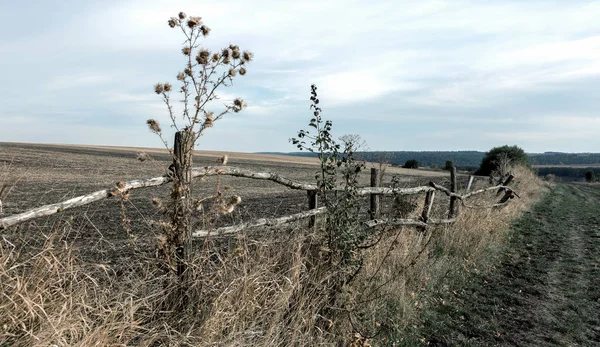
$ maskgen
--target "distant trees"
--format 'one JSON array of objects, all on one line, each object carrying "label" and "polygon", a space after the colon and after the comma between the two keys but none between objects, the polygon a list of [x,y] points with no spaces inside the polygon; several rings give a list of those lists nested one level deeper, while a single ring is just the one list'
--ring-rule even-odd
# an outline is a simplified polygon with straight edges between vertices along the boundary
[{"label": "distant trees", "polygon": [[520,165],[530,166],[530,159],[523,149],[515,145],[513,146],[503,145],[505,146],[495,147],[487,152],[482,160],[479,170],[475,171],[477,175],[482,175],[487,176],[496,170],[505,171],[507,166]]},{"label": "distant trees", "polygon": [[418,169],[419,167],[418,161],[414,159],[409,159],[411,160],[407,160],[403,166],[403,168]]},{"label": "distant trees", "polygon": [[595,180],[595,174],[593,170],[589,170],[585,172],[585,178],[586,182],[594,182]]}]

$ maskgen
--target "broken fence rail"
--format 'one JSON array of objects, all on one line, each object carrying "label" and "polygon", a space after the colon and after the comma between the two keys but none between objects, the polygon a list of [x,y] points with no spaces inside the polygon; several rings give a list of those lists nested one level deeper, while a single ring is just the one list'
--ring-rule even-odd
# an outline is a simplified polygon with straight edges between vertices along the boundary
[{"label": "broken fence rail", "polygon": [[[115,187],[101,190],[88,194],[79,196],[68,200],[31,209],[24,212],[0,218],[0,230],[34,219],[52,215],[70,209],[86,205],[98,201],[123,194],[130,190],[158,186],[171,182],[172,178],[168,175],[158,177],[118,182]],[[318,191],[318,185],[304,183],[289,179],[275,173],[267,172],[254,172],[243,168],[224,166],[208,166],[206,167],[192,169],[192,178],[219,175],[223,175],[271,181],[295,190]],[[472,196],[492,190],[503,190],[507,192],[503,200],[510,194],[515,194],[512,190],[504,184],[479,190],[461,195],[435,183],[430,182],[429,186],[423,186],[407,188],[367,187],[357,189],[358,195],[413,195],[423,193],[431,193],[438,191],[462,201]],[[292,215],[278,218],[265,218],[233,226],[216,229],[212,231],[216,233],[220,231],[226,233],[236,232],[245,228],[266,225],[277,225],[324,213],[324,207]],[[428,224],[420,220],[405,220],[402,225],[413,225],[422,226]],[[205,230],[196,230],[193,236],[198,237],[209,232]],[[333,190],[344,190],[342,186]],[[429,220],[430,223],[435,224],[435,220]]]}]

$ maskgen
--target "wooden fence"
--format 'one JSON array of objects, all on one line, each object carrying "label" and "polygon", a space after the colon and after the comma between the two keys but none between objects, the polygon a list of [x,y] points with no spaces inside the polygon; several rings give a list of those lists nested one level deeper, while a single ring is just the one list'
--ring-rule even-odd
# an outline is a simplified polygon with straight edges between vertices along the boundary
[{"label": "wooden fence", "polygon": [[[371,228],[378,225],[411,225],[426,228],[430,225],[454,223],[459,213],[457,201],[464,205],[466,200],[476,195],[489,191],[497,190],[497,196],[504,192],[503,197],[496,203],[488,207],[497,207],[507,203],[517,195],[508,185],[513,179],[512,175],[494,186],[470,192],[474,176],[469,176],[466,191],[462,194],[457,193],[457,180],[456,169],[452,168],[450,175],[451,186],[447,188],[433,182],[428,185],[408,188],[379,187],[379,170],[371,168],[371,186],[357,189],[357,193],[362,196],[370,195],[370,220],[364,223]],[[192,170],[192,178],[219,175],[225,175],[262,180],[268,180],[295,190],[307,190],[308,210],[303,212],[287,216],[275,218],[264,218],[212,230],[195,230],[192,234],[193,238],[205,237],[209,232],[214,235],[234,233],[250,227],[267,226],[274,226],[299,220],[309,218],[309,227],[314,227],[316,223],[316,216],[326,212],[326,208],[317,206],[319,186],[295,181],[270,172],[255,172],[241,168],[225,166],[209,166]],[[172,181],[170,174],[158,177],[146,179],[138,179],[125,182],[118,182],[115,187],[101,190],[60,202],[39,207],[17,214],[0,218],[0,230],[34,219],[55,214],[66,210],[85,205],[108,198],[125,194],[130,190],[158,186]],[[412,195],[425,193],[425,203],[420,217],[403,219],[380,219],[380,213],[381,195]],[[444,219],[434,219],[430,216],[436,192],[440,192],[450,197],[450,201],[448,217]],[[344,190],[342,186],[333,190]]]}]

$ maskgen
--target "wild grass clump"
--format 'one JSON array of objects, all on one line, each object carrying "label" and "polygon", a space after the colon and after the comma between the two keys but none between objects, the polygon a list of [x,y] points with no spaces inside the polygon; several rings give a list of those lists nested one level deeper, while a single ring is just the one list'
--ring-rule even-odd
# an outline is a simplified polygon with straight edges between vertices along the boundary
[{"label": "wild grass clump", "polygon": [[[351,296],[350,300],[354,301],[355,316],[362,318],[355,321],[355,328],[380,337],[379,342],[401,343],[403,331],[418,323],[418,314],[430,303],[436,301],[435,290],[453,290],[446,287],[447,279],[460,273],[479,271],[486,266],[493,266],[488,261],[491,255],[500,251],[509,229],[511,221],[525,211],[539,195],[543,183],[529,168],[517,167],[511,170],[516,178],[512,185],[520,197],[501,207],[490,209],[490,205],[498,199],[494,191],[469,200],[469,207],[462,206],[456,223],[450,225],[436,227],[424,233],[417,231],[413,228],[402,228],[388,231],[376,246],[366,251],[364,270],[356,281],[353,291],[360,294]],[[387,340],[395,336],[395,341]]]},{"label": "wild grass clump", "polygon": [[[204,257],[198,256],[188,264],[190,273],[187,285],[190,302],[187,310],[173,309],[180,290],[157,266],[156,259],[137,253],[125,270],[110,265],[85,263],[77,256],[81,252],[65,239],[71,227],[66,223],[45,237],[43,245],[34,248],[26,239],[19,243],[27,247],[20,247],[5,237],[0,243],[0,328],[0,345],[28,346],[69,345],[93,346],[116,345],[151,346],[207,346],[211,345],[304,346],[339,343],[365,345],[374,339],[378,343],[395,336],[400,341],[402,331],[416,322],[419,312],[433,300],[431,287],[443,286],[444,278],[460,272],[477,271],[490,252],[502,243],[511,220],[526,208],[539,191],[540,180],[528,170],[516,168],[514,188],[522,197],[499,209],[463,207],[456,224],[420,232],[412,228],[386,229],[375,235],[379,241],[362,251],[362,269],[354,280],[340,289],[335,265],[328,262],[331,256],[326,234],[301,228],[274,231],[260,230],[228,239],[214,240]],[[487,205],[496,199],[495,192],[491,192],[471,205]],[[334,305],[330,302],[332,290],[339,291]],[[26,229],[17,235],[28,235]]]}]

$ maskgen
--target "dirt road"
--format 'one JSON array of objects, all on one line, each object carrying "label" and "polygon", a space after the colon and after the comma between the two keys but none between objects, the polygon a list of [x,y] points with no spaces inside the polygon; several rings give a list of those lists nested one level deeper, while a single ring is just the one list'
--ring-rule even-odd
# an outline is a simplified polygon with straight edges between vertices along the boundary
[{"label": "dirt road", "polygon": [[454,284],[456,289],[439,294],[443,303],[423,312],[423,322],[407,345],[452,346],[600,346],[600,186],[577,184],[557,184],[534,208],[514,224],[511,240],[500,258],[501,263],[479,274],[471,274]]}]

